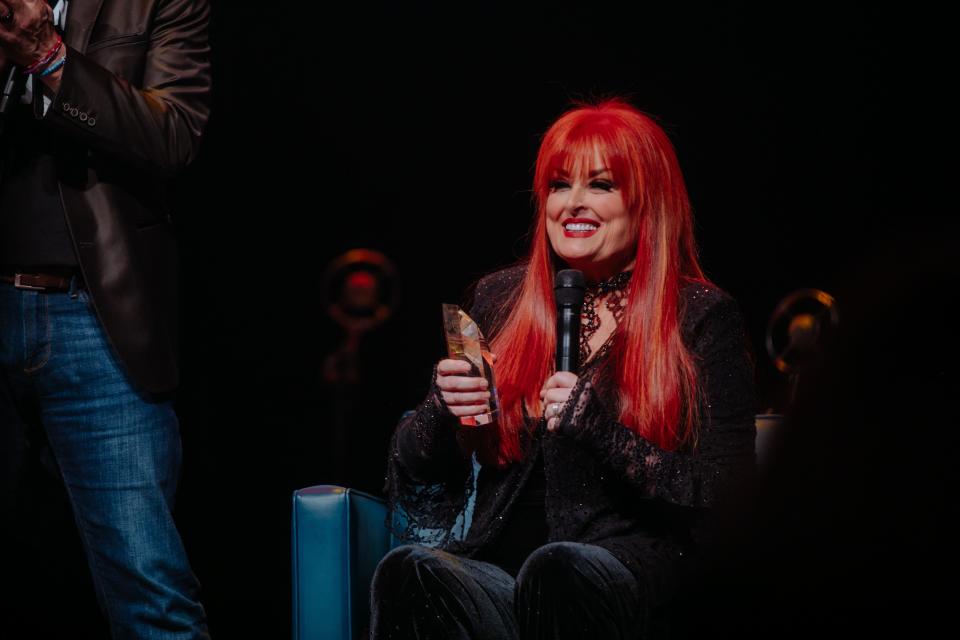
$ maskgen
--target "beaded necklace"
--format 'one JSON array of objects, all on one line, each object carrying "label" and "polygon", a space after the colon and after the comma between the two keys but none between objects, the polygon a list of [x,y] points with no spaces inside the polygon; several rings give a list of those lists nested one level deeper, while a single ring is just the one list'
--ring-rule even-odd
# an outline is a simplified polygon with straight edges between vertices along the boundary
[{"label": "beaded necklace", "polygon": [[[600,302],[606,295],[605,306],[612,314],[617,325],[619,325],[626,306],[626,298],[625,291],[633,271],[624,271],[600,282],[590,287],[585,291],[583,308],[581,313],[580,352],[580,361],[581,365],[589,360],[591,355],[591,349],[589,341],[599,328],[601,324],[597,310]],[[613,343],[614,330],[609,337],[597,351],[595,358],[601,358],[607,354]]]}]

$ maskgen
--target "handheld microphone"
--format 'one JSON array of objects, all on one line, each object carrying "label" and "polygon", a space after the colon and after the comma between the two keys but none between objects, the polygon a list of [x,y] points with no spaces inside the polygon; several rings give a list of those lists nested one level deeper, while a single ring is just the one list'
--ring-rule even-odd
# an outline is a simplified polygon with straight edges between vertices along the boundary
[{"label": "handheld microphone", "polygon": [[560,270],[556,275],[554,290],[557,309],[556,354],[556,371],[567,371],[575,373],[579,370],[579,348],[580,320],[585,291],[585,280],[582,272],[574,269]]},{"label": "handheld microphone", "polygon": [[6,114],[10,107],[10,105],[14,100],[16,91],[18,67],[15,65],[11,65],[4,80],[2,96],[0,99],[0,114]]}]

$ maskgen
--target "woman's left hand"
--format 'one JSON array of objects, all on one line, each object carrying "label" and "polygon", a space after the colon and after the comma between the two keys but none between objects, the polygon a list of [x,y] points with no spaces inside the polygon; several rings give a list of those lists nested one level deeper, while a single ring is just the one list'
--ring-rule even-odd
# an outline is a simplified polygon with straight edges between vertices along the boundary
[{"label": "woman's left hand", "polygon": [[544,416],[547,420],[546,425],[548,432],[553,432],[557,429],[559,422],[558,416],[563,406],[566,402],[578,380],[578,376],[570,372],[561,371],[554,374],[548,379],[540,393]]}]

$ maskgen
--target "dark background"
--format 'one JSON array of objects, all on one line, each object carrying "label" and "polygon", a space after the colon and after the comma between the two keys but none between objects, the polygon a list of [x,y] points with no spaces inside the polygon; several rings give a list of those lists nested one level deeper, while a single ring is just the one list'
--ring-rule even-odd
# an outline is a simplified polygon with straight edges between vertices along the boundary
[{"label": "dark background", "polygon": [[[805,286],[837,294],[841,310],[855,303],[843,298],[923,251],[884,241],[924,229],[923,240],[946,237],[950,210],[938,194],[949,172],[938,151],[945,143],[947,107],[942,99],[940,17],[916,7],[907,13],[872,6],[796,5],[771,9],[764,3],[723,2],[709,7],[674,3],[590,4],[535,3],[519,8],[476,3],[348,5],[216,2],[214,18],[215,105],[201,157],[176,186],[183,267],[183,381],[178,400],[186,458],[177,516],[195,571],[200,577],[214,637],[287,637],[290,629],[289,519],[291,491],[311,484],[334,483],[380,492],[388,436],[400,413],[420,402],[434,362],[441,356],[440,302],[458,302],[471,281],[522,256],[532,211],[529,188],[539,135],[575,99],[619,94],[660,119],[677,148],[695,210],[703,266],[711,279],[739,299],[755,350],[762,409],[780,405],[783,382],[762,350],[770,311],[785,294]],[[333,387],[319,379],[323,360],[341,344],[343,333],[323,312],[322,273],[331,260],[357,246],[383,251],[398,268],[403,299],[393,319],[365,337],[362,348],[363,381],[351,387]],[[75,634],[97,626],[77,542],[67,540],[51,576]],[[883,300],[890,289],[874,285],[869,294]]]}]

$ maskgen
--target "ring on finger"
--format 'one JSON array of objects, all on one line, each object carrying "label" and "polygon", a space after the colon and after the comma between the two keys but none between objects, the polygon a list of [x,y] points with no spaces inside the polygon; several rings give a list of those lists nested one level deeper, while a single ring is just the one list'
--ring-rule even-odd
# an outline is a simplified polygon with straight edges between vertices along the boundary
[{"label": "ring on finger", "polygon": [[559,403],[551,403],[548,408],[548,418],[552,418],[557,416],[560,412],[561,404]]}]

